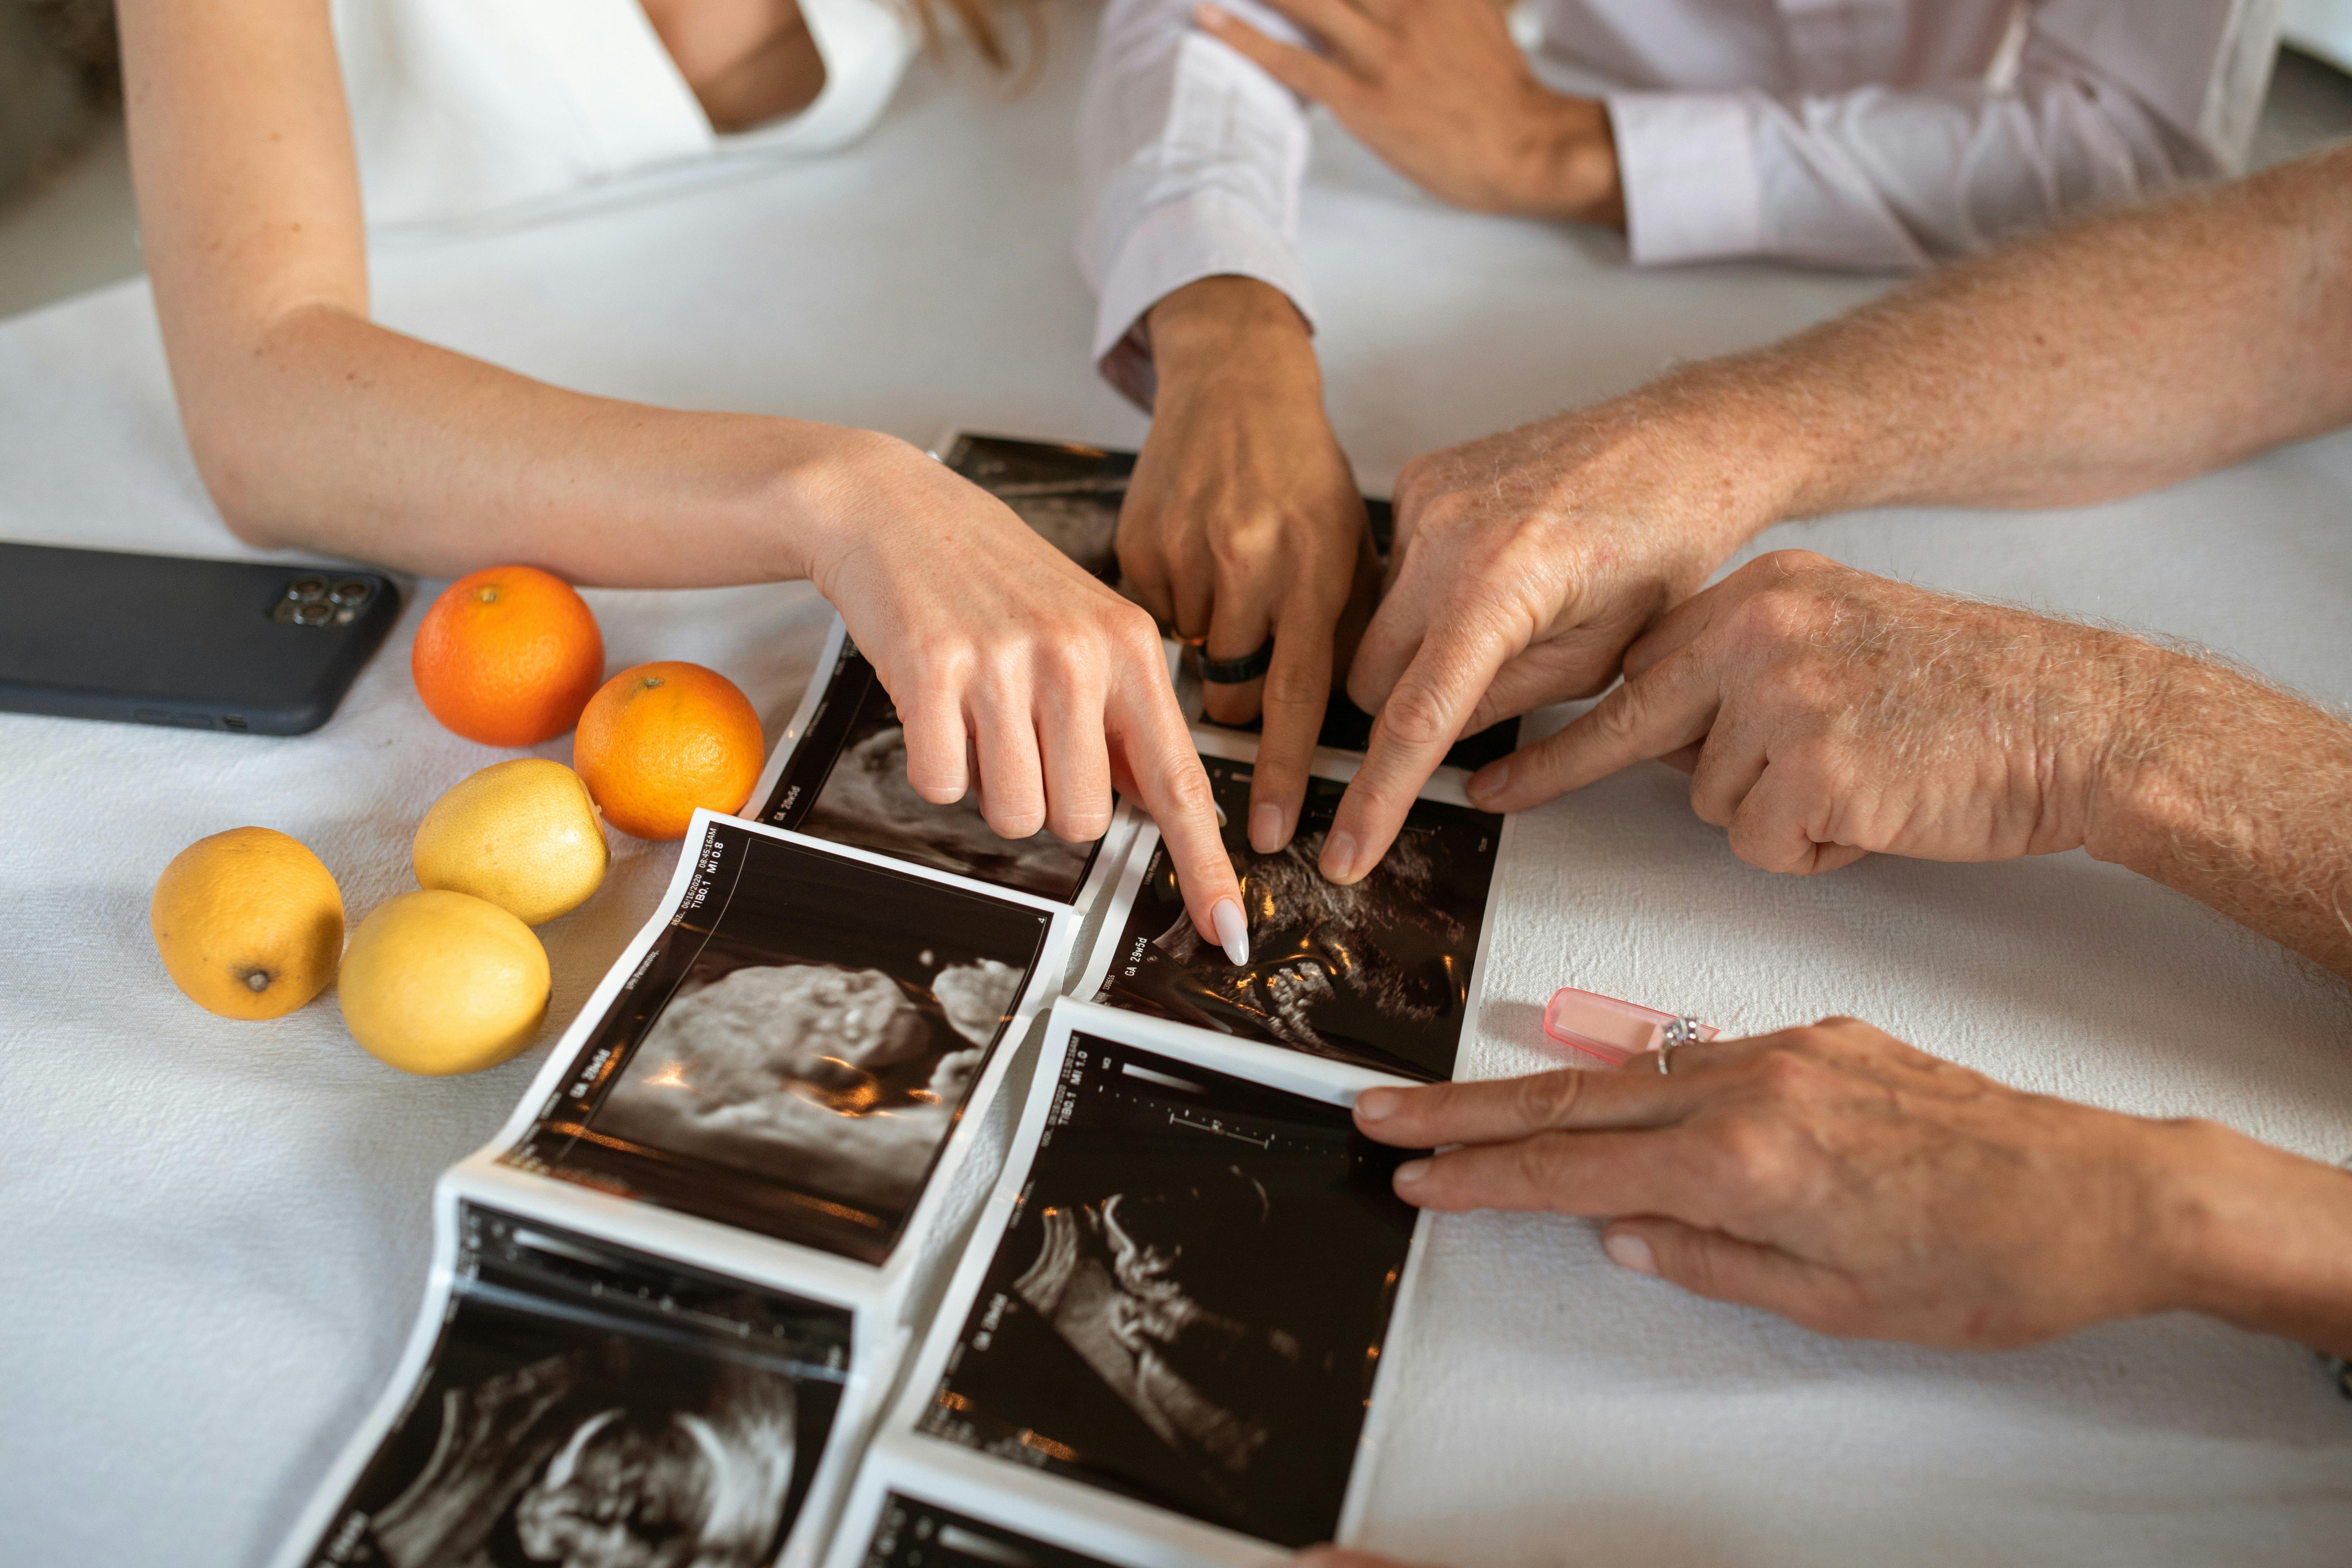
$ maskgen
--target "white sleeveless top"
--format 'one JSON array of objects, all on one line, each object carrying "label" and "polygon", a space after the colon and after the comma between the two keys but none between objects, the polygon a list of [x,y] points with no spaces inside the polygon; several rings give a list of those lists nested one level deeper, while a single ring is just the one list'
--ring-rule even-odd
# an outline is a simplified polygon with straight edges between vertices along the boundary
[{"label": "white sleeveless top", "polygon": [[802,112],[737,135],[717,133],[636,0],[333,0],[332,15],[355,135],[366,216],[376,227],[518,216],[614,177],[715,154],[802,156],[833,152],[864,133],[886,108],[919,43],[910,20],[884,0],[799,0],[825,70],[824,89]]}]

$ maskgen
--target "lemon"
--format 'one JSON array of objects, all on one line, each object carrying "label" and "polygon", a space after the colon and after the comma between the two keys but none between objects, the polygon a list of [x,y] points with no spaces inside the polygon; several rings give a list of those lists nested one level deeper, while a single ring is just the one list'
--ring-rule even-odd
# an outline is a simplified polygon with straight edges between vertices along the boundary
[{"label": "lemon", "polygon": [[151,925],[158,951],[173,983],[201,1006],[221,1016],[256,1020],[280,1016],[310,1002],[332,980],[342,942],[345,910],[332,875],[310,849],[282,832],[247,826],[208,837],[184,848],[164,868],[151,900]]},{"label": "lemon", "polygon": [[469,1072],[504,1062],[528,1047],[544,1016],[551,986],[549,962],[537,936],[515,915],[480,898],[443,889],[402,893],[372,911],[354,931],[343,961],[339,993],[344,1020],[360,1046],[394,1068],[429,1077]]},{"label": "lemon", "polygon": [[421,888],[467,893],[496,904],[531,926],[541,925],[572,910],[596,890],[607,872],[610,857],[600,819],[584,784],[572,769],[550,760],[529,757],[493,764],[468,776],[442,795],[421,821],[412,847],[415,870]]}]

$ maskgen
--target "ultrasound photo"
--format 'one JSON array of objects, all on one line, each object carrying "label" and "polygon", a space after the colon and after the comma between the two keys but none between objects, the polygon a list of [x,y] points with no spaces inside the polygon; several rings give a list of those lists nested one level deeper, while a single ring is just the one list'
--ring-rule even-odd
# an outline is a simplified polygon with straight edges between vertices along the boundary
[{"label": "ultrasound photo", "polygon": [[908,783],[905,736],[892,700],[866,659],[845,636],[824,691],[808,719],[804,735],[765,797],[757,819],[768,824],[1064,902],[1076,902],[1100,850],[1102,842],[1067,844],[1045,830],[1024,840],[1003,839],[985,822],[976,793],[945,807],[927,802]]},{"label": "ultrasound photo", "polygon": [[1034,1540],[1028,1536],[893,1491],[885,1498],[864,1562],[864,1568],[1109,1568],[1101,1560]]},{"label": "ultrasound photo", "polygon": [[1051,934],[1045,911],[782,840],[734,821],[710,822],[680,911],[588,1038],[573,1072],[533,1131],[504,1157],[508,1163],[871,1263],[884,1262],[911,1214],[991,1051],[1002,1037]]},{"label": "ultrasound photo", "polygon": [[1084,1033],[1075,1033],[1025,1185],[920,1425],[925,1432],[1288,1547],[1328,1540],[1335,1533],[1415,1219],[1390,1184],[1396,1165],[1412,1155],[1362,1139],[1345,1109],[1262,1087]]},{"label": "ultrasound photo", "polygon": [[1419,801],[1381,865],[1352,887],[1331,884],[1316,868],[1343,784],[1311,779],[1296,837],[1283,850],[1265,857],[1249,848],[1244,830],[1254,765],[1205,755],[1202,761],[1225,822],[1224,844],[1242,883],[1252,961],[1237,967],[1192,924],[1164,846],[1155,845],[1094,1000],[1146,1014],[1424,1080],[1452,1078],[1496,861],[1502,817],[1446,803]]},{"label": "ultrasound photo", "polygon": [[469,1205],[460,1209],[457,1284],[423,1379],[307,1560],[320,1568],[757,1568],[774,1560],[798,1515],[831,1431],[852,1357],[850,1312],[691,1269],[570,1232]]}]

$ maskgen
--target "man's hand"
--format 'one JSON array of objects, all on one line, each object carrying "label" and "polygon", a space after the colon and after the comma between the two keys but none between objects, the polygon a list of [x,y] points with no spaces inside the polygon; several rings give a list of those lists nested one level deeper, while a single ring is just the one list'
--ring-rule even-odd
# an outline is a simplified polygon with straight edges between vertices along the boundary
[{"label": "man's hand", "polygon": [[1716,1299],[1766,1308],[1824,1333],[1980,1350],[2030,1344],[2109,1319],[2188,1308],[2340,1352],[2352,1344],[2352,1178],[2208,1123],[2152,1121],[2014,1090],[1848,1018],[1808,1027],[1675,1048],[1667,1076],[1644,1056],[1620,1072],[1565,1070],[1518,1079],[1364,1091],[1355,1106],[1359,1128],[1391,1146],[1452,1148],[1398,1168],[1395,1190],[1413,1205],[1444,1212],[1486,1208],[1610,1217],[1603,1246],[1617,1262]]},{"label": "man's hand", "polygon": [[1237,685],[1206,684],[1203,703],[1209,719],[1230,724],[1265,717],[1247,829],[1252,847],[1265,854],[1291,839],[1303,801],[1314,747],[1325,715],[1335,659],[1347,658],[1376,591],[1377,563],[1359,489],[1322,409],[1320,375],[1306,325],[1287,299],[1266,284],[1244,277],[1211,277],[1160,300],[1147,318],[1158,382],[1153,423],[1135,469],[1118,526],[1120,567],[1146,607],[1213,659],[1246,659],[1273,637],[1272,665],[1265,677]]},{"label": "man's hand", "polygon": [[1775,513],[1778,446],[1759,441],[1737,402],[1685,399],[1671,392],[1628,398],[1422,457],[1400,471],[1388,589],[1352,662],[1347,689],[1375,721],[1365,763],[1343,799],[1321,862],[1327,878],[1352,883],[1380,861],[1421,788],[1457,737],[1547,702],[1597,693],[1614,679],[1626,647]]},{"label": "man's hand", "polygon": [[1476,210],[1624,225],[1624,205],[1612,129],[1602,102],[1551,93],[1536,79],[1495,0],[1265,0],[1323,44],[1323,54],[1278,42],[1210,4],[1195,10],[1196,23],[1299,95],[1325,104],[1359,139],[1398,171],[1442,200]]},{"label": "man's hand", "polygon": [[2132,637],[1941,595],[1866,574],[1801,551],[1763,556],[1675,609],[1625,654],[1626,682],[1556,735],[1482,769],[1469,785],[1474,799],[1492,810],[1518,810],[1650,757],[1692,769],[1692,805],[1702,820],[1728,828],[1732,851],[1760,868],[1805,874],[1843,867],[1873,851],[1948,861],[1991,860],[2076,848],[2094,836],[2106,763],[2126,716],[2147,706],[2168,655]]}]

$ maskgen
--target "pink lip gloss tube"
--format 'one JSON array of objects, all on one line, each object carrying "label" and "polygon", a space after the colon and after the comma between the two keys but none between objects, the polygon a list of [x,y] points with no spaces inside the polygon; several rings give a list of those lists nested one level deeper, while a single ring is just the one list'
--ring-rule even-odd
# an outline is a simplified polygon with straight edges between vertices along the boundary
[{"label": "pink lip gloss tube", "polygon": [[[1551,1039],[1609,1067],[1620,1066],[1632,1058],[1657,1048],[1667,1026],[1678,1016],[1571,987],[1557,991],[1544,1012],[1543,1032]],[[1719,1032],[1715,1026],[1696,1025],[1697,1038],[1714,1039]]]}]

